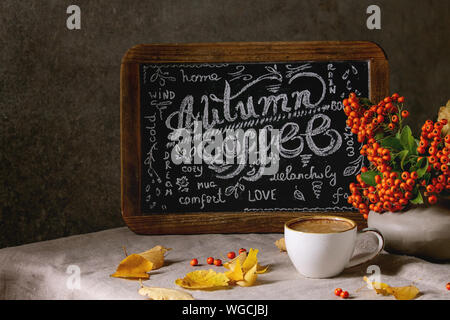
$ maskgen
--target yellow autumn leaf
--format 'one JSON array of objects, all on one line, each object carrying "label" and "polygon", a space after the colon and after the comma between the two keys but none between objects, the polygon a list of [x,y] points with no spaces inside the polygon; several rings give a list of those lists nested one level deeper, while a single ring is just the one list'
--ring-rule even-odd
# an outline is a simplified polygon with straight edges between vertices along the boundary
[{"label": "yellow autumn leaf", "polygon": [[223,264],[223,265],[226,269],[233,270],[235,266],[237,261],[239,260],[241,267],[247,257],[247,252],[242,252],[242,253],[238,255],[238,256],[231,260]]},{"label": "yellow autumn leaf", "polygon": [[374,289],[377,294],[381,294],[385,296],[392,295],[398,300],[411,300],[415,298],[420,292],[418,288],[414,286],[396,287],[392,287],[387,284],[379,282],[371,282],[366,276],[362,279],[368,284],[369,288]]},{"label": "yellow autumn leaf", "polygon": [[166,248],[162,246],[158,245],[147,251],[138,254],[147,260],[153,263],[153,267],[152,270],[155,270],[161,268],[164,264],[164,257],[167,251],[171,250],[171,248]]},{"label": "yellow autumn leaf", "polygon": [[250,249],[246,258],[242,265],[242,268],[244,272],[245,273],[257,264],[257,255],[259,250],[257,249],[250,248]]},{"label": "yellow autumn leaf", "polygon": [[393,287],[391,288],[393,292],[394,297],[398,300],[410,300],[415,298],[420,292],[418,288],[414,286],[410,285],[412,286],[398,287]]},{"label": "yellow autumn leaf", "polygon": [[258,274],[262,274],[267,272],[268,271],[269,265],[265,266],[262,266],[258,264],[256,266],[256,273]]},{"label": "yellow autumn leaf", "polygon": [[131,254],[121,261],[114,274],[110,275],[114,277],[133,279],[149,279],[149,271],[157,269],[164,265],[164,254],[171,249],[159,245],[147,251],[137,254]]},{"label": "yellow autumn leaf", "polygon": [[137,254],[131,254],[121,261],[115,273],[110,276],[115,277],[135,279],[148,279],[149,275],[148,272],[153,268],[153,263],[147,260],[141,256]]},{"label": "yellow autumn leaf", "polygon": [[243,253],[238,257],[231,261],[228,267],[230,271],[224,273],[233,282],[240,286],[245,287],[252,286],[256,281],[258,273],[263,273],[267,271],[268,267],[264,267],[259,265],[257,259],[258,249],[250,249],[247,255]]},{"label": "yellow autumn leaf", "polygon": [[143,286],[139,289],[138,293],[141,295],[153,300],[194,300],[191,294],[180,290],[170,289],[166,288],[150,287]]},{"label": "yellow autumn leaf", "polygon": [[249,287],[255,284],[257,278],[256,269],[256,263],[252,268],[245,273],[244,278],[244,279],[240,281],[236,281],[236,284],[242,287]]},{"label": "yellow autumn leaf", "polygon": [[235,263],[231,270],[224,273],[227,277],[229,279],[233,281],[240,281],[244,279],[244,274],[242,270],[240,261],[238,258]]},{"label": "yellow autumn leaf", "polygon": [[178,279],[174,282],[180,286],[187,289],[191,289],[210,290],[222,288],[228,286],[229,280],[224,273],[217,273],[211,269],[209,270],[202,270],[194,271],[189,273],[182,279]]},{"label": "yellow autumn leaf", "polygon": [[279,248],[280,252],[284,252],[288,251],[286,249],[285,239],[284,237],[280,239],[276,241],[275,240],[275,245]]},{"label": "yellow autumn leaf", "polygon": [[235,258],[231,260],[223,265],[226,268],[230,270],[234,270],[237,261],[239,261],[242,267],[244,273],[245,273],[252,268],[255,264],[257,265],[256,272],[257,274],[261,274],[267,272],[269,266],[262,266],[258,264],[257,256],[258,252],[258,249],[254,249],[250,248],[249,252],[244,252],[240,254]]}]

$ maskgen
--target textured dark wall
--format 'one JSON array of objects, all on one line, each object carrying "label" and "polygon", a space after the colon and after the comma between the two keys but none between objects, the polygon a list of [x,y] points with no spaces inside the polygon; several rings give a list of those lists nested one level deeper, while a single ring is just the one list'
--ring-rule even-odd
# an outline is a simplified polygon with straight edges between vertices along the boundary
[{"label": "textured dark wall", "polygon": [[[391,90],[406,96],[414,118],[411,123],[415,129],[428,117],[433,117],[450,96],[448,79],[450,50],[449,43],[450,0],[421,1],[372,1],[358,0],[258,1],[228,0],[224,1],[116,0],[86,1],[36,0],[24,1],[2,0],[0,6],[0,247],[93,231],[123,225],[120,214],[119,75],[121,57],[129,47],[139,43],[176,42],[332,40],[372,40],[382,46],[388,55],[391,72]],[[366,7],[374,3],[381,7],[382,29],[373,31],[366,28]],[[66,28],[66,7],[74,3],[81,7],[81,30],[71,31]]]}]

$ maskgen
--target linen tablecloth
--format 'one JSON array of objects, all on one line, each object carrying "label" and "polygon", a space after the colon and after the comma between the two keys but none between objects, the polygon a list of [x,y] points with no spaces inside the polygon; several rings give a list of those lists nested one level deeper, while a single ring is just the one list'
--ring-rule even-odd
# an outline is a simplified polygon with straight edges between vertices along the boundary
[{"label": "linen tablecloth", "polygon": [[[308,279],[299,274],[292,265],[287,254],[280,251],[273,243],[284,235],[280,234],[214,234],[192,235],[137,235],[124,227],[19,246],[0,249],[0,299],[146,299],[138,294],[139,282],[135,281],[110,277],[125,256],[123,248],[129,253],[139,253],[160,244],[173,249],[167,253],[165,266],[150,273],[150,279],[142,283],[147,286],[186,290],[175,285],[175,280],[194,270],[209,269],[224,272],[224,267],[206,265],[206,258],[210,256],[221,258],[225,261],[227,252],[236,251],[242,247],[259,249],[258,260],[261,265],[270,265],[269,271],[258,276],[257,285],[250,287],[234,286],[230,289],[211,291],[188,290],[195,299],[226,300],[293,299],[341,299],[334,295],[334,289],[338,287],[348,291],[352,299],[395,299],[391,296],[385,297],[377,294],[366,286],[362,276],[373,276],[373,270],[380,270],[380,280],[392,286],[404,286],[414,284],[422,293],[415,299],[450,299],[450,292],[445,287],[450,280],[450,263],[433,263],[415,257],[396,255],[383,252],[373,260],[363,265],[346,270],[339,276],[329,279]],[[357,245],[356,253],[371,249],[372,239],[367,237]],[[192,258],[197,258],[201,265],[192,268],[189,263]]]}]

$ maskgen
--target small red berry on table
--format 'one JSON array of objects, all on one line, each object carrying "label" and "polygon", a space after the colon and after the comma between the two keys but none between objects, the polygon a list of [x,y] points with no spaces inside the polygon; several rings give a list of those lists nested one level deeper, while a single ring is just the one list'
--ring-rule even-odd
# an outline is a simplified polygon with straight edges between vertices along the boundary
[{"label": "small red berry on table", "polygon": [[342,289],[340,288],[336,288],[334,292],[336,296],[340,296],[342,292]]},{"label": "small red berry on table", "polygon": [[240,248],[238,252],[240,254],[247,251],[246,249],[242,248]]},{"label": "small red berry on table", "polygon": [[214,265],[217,266],[221,266],[222,264],[222,263],[221,259],[215,259],[214,261]]},{"label": "small red berry on table", "polygon": [[193,258],[190,262],[191,266],[197,266],[198,264],[198,260],[194,258],[194,260]]},{"label": "small red berry on table", "polygon": [[449,290],[450,290],[450,282],[446,284],[446,289]]},{"label": "small red berry on table", "polygon": [[210,265],[214,264],[214,258],[212,257],[208,257],[207,260],[207,264],[211,264]]},{"label": "small red berry on table", "polygon": [[236,255],[235,252],[231,251],[229,253],[228,251],[227,257],[230,259],[234,259]]},{"label": "small red berry on table", "polygon": [[342,291],[340,295],[342,299],[343,298],[346,299],[347,297],[348,299],[349,295],[348,291]]}]

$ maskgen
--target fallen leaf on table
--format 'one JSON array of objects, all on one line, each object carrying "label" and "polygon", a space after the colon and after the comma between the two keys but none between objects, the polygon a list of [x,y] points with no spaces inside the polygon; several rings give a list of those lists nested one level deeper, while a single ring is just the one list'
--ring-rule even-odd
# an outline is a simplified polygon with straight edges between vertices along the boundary
[{"label": "fallen leaf on table", "polygon": [[233,270],[238,260],[241,266],[242,265],[247,257],[247,252],[243,252],[231,260],[227,262],[226,261],[223,265],[226,269]]},{"label": "fallen leaf on table", "polygon": [[258,249],[254,249],[250,248],[249,252],[244,252],[240,254],[235,258],[226,263],[222,264],[225,268],[230,270],[233,271],[236,265],[237,261],[239,261],[239,262],[242,267],[244,273],[248,272],[256,263],[256,272],[257,274],[261,274],[267,272],[269,266],[263,266],[259,265],[257,259]]},{"label": "fallen leaf on table", "polygon": [[288,251],[286,250],[286,246],[284,237],[280,239],[275,242],[275,244],[279,249],[282,252]]},{"label": "fallen leaf on table", "polygon": [[238,257],[234,259],[226,266],[230,271],[224,273],[229,278],[231,282],[244,287],[252,286],[256,281],[258,273],[263,273],[267,271],[268,267],[265,267],[258,265],[257,255],[259,251],[256,249],[250,249],[249,253],[241,253]]},{"label": "fallen leaf on table", "polygon": [[177,279],[174,283],[184,288],[189,289],[211,290],[226,287],[228,286],[229,279],[225,275],[224,273],[217,273],[211,269],[209,270],[202,270],[194,271],[189,273],[182,279]]},{"label": "fallen leaf on table", "polygon": [[420,292],[418,288],[414,286],[410,285],[412,286],[398,287],[392,287],[394,297],[398,300],[410,300],[415,298]]},{"label": "fallen leaf on table", "polygon": [[240,286],[245,287],[253,286],[252,285],[256,282],[257,276],[257,265],[255,264],[252,268],[245,273],[244,278],[243,280],[235,282]]},{"label": "fallen leaf on table", "polygon": [[379,282],[372,282],[366,277],[362,278],[368,285],[368,287],[375,290],[377,294],[381,294],[386,296],[388,295],[392,295],[398,300],[411,300],[415,298],[420,292],[418,288],[414,286],[396,287],[392,287],[387,284]]},{"label": "fallen leaf on table", "polygon": [[233,281],[240,281],[244,279],[244,273],[241,267],[241,263],[239,259],[235,261],[235,263],[230,269],[230,271],[225,272],[225,274],[227,277],[229,279]]},{"label": "fallen leaf on table", "polygon": [[152,270],[155,270],[161,268],[164,264],[164,257],[166,252],[172,249],[170,248],[166,248],[162,246],[159,245],[147,251],[140,253],[139,255],[143,257],[147,260],[153,263],[153,267]]},{"label": "fallen leaf on table", "polygon": [[164,288],[150,287],[143,286],[139,289],[138,293],[141,295],[153,300],[194,300],[191,294],[180,290]]},{"label": "fallen leaf on table", "polygon": [[149,279],[149,271],[158,269],[164,265],[164,257],[165,253],[171,249],[159,245],[147,251],[137,254],[131,254],[121,261],[115,273],[110,276],[115,277],[133,279]]}]

